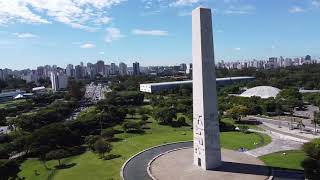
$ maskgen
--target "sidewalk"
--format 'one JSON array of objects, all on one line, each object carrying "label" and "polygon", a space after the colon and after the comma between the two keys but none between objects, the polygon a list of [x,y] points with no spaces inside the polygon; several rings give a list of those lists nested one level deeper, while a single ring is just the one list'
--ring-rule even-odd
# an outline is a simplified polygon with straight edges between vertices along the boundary
[{"label": "sidewalk", "polygon": [[269,135],[272,139],[271,143],[265,146],[255,149],[245,152],[245,153],[255,157],[257,157],[276,152],[283,151],[291,150],[300,149],[300,148],[304,142],[307,142],[307,140],[305,140],[290,136],[281,134],[273,131],[267,130],[268,131],[263,131],[249,130],[254,132],[263,133]]},{"label": "sidewalk", "polygon": [[282,134],[288,135],[291,136],[302,139],[310,141],[311,140],[315,138],[320,138],[320,133],[319,135],[315,135],[311,133],[302,132],[302,134],[299,129],[297,129],[289,130],[289,127],[285,126],[281,126],[281,128],[277,125],[265,122],[264,121],[262,126],[266,126],[265,127],[264,129],[273,131],[278,132]]}]

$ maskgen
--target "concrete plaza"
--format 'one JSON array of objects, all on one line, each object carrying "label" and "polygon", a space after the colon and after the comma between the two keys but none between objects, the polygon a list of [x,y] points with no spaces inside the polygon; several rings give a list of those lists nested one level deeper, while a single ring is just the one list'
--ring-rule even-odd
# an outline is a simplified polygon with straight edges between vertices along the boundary
[{"label": "concrete plaza", "polygon": [[168,180],[192,180],[196,179],[207,180],[217,179],[232,180],[238,179],[245,180],[263,180],[267,179],[270,175],[270,168],[264,166],[263,162],[256,158],[242,153],[230,150],[222,149],[222,158],[223,164],[218,168],[213,170],[209,170],[205,171],[200,168],[192,164],[193,158],[193,148],[188,148],[186,149],[182,149],[163,154],[157,158],[151,163],[149,168],[150,172],[155,179]]}]

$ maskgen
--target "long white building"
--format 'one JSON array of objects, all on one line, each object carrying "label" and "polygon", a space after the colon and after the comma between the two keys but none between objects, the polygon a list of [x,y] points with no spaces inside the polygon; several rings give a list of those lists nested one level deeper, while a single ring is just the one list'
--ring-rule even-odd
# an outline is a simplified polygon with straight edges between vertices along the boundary
[{"label": "long white building", "polygon": [[[189,81],[182,81],[166,82],[156,83],[140,84],[140,90],[141,92],[152,93],[158,92],[160,91],[172,89],[178,87],[182,85],[185,85],[192,86],[192,80],[187,80]],[[234,77],[220,78],[216,78],[217,87],[218,86],[223,86],[228,85],[234,83],[251,81],[255,79],[255,77],[244,76],[242,77]]]}]

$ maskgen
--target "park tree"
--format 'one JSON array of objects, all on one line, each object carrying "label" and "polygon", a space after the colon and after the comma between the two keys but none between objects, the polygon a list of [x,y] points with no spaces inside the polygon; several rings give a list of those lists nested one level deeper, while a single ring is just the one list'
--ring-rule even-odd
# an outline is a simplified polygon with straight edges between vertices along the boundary
[{"label": "park tree", "polygon": [[302,167],[303,166],[306,178],[312,180],[316,180],[320,179],[320,138],[319,138],[306,143],[302,146],[302,150],[306,153],[307,157],[302,163]]},{"label": "park tree", "polygon": [[107,129],[102,130],[102,132],[101,136],[106,139],[108,140],[112,140],[113,139],[115,134],[116,134],[117,131],[115,129],[111,128],[107,128]]},{"label": "park tree", "polygon": [[84,91],[83,87],[84,88],[82,83],[78,81],[72,80],[73,81],[69,82],[69,88],[68,86],[70,96],[78,100],[80,100],[84,95]]},{"label": "park tree", "polygon": [[0,178],[1,180],[16,179],[18,176],[19,171],[20,171],[18,162],[14,160],[12,160],[0,159]]},{"label": "park tree", "polygon": [[43,127],[34,131],[31,135],[31,142],[32,148],[35,153],[40,156],[43,156],[50,151],[57,149],[72,147],[76,147],[80,145],[82,141],[80,135],[70,130],[68,127],[61,123],[55,123]]},{"label": "park tree", "polygon": [[249,110],[246,106],[240,105],[236,106],[235,106],[228,110],[227,111],[227,115],[231,118],[235,120],[240,121],[241,119],[241,117],[248,115],[249,111]]},{"label": "park tree", "polygon": [[142,115],[141,118],[142,121],[146,121],[150,118],[146,115]]},{"label": "park tree", "polygon": [[128,114],[131,115],[131,118],[134,118],[134,116],[136,112],[137,111],[133,108],[129,108],[131,109],[128,109]]},{"label": "park tree", "polygon": [[142,132],[142,124],[140,122],[134,121],[126,121],[128,122],[124,122],[122,126],[122,127],[125,132]]},{"label": "park tree", "polygon": [[63,149],[56,149],[58,150],[53,150],[47,153],[46,152],[45,158],[48,160],[57,160],[58,162],[58,167],[60,167],[64,164],[61,164],[61,159],[68,157],[70,155],[69,152]]},{"label": "park tree", "polygon": [[101,158],[104,158],[104,154],[107,153],[111,152],[112,148],[111,144],[106,141],[102,139],[98,139],[94,144],[94,148],[96,152],[100,154]]},{"label": "park tree", "polygon": [[12,145],[9,143],[4,143],[0,144],[0,159],[8,159],[9,157],[10,152],[11,154],[12,149]]},{"label": "park tree", "polygon": [[162,107],[164,108],[159,108],[155,110],[154,114],[154,118],[161,124],[168,125],[172,124],[173,120],[177,118],[176,112],[175,108]]},{"label": "park tree", "polygon": [[96,141],[100,138],[102,138],[100,136],[96,135],[88,135],[90,136],[86,136],[84,142],[85,140],[85,142],[91,150],[94,150],[94,145]]}]

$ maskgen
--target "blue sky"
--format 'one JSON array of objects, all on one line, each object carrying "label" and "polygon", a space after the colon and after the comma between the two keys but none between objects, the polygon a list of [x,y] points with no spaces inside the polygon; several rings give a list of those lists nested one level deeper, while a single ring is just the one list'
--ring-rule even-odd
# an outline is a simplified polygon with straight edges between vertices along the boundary
[{"label": "blue sky", "polygon": [[309,54],[317,58],[320,56],[320,22],[320,0],[0,0],[0,68],[6,67],[15,69],[32,68],[47,64],[65,67],[67,63],[77,64],[81,61],[85,62],[94,62],[101,58],[108,63],[114,62],[118,63],[122,61],[130,64],[135,61],[139,61],[141,65],[171,65],[186,62],[191,62],[191,10],[200,5],[211,8],[214,12],[213,23],[216,61],[244,60],[254,58],[266,58],[270,56],[286,56],[290,57],[303,56]]}]

